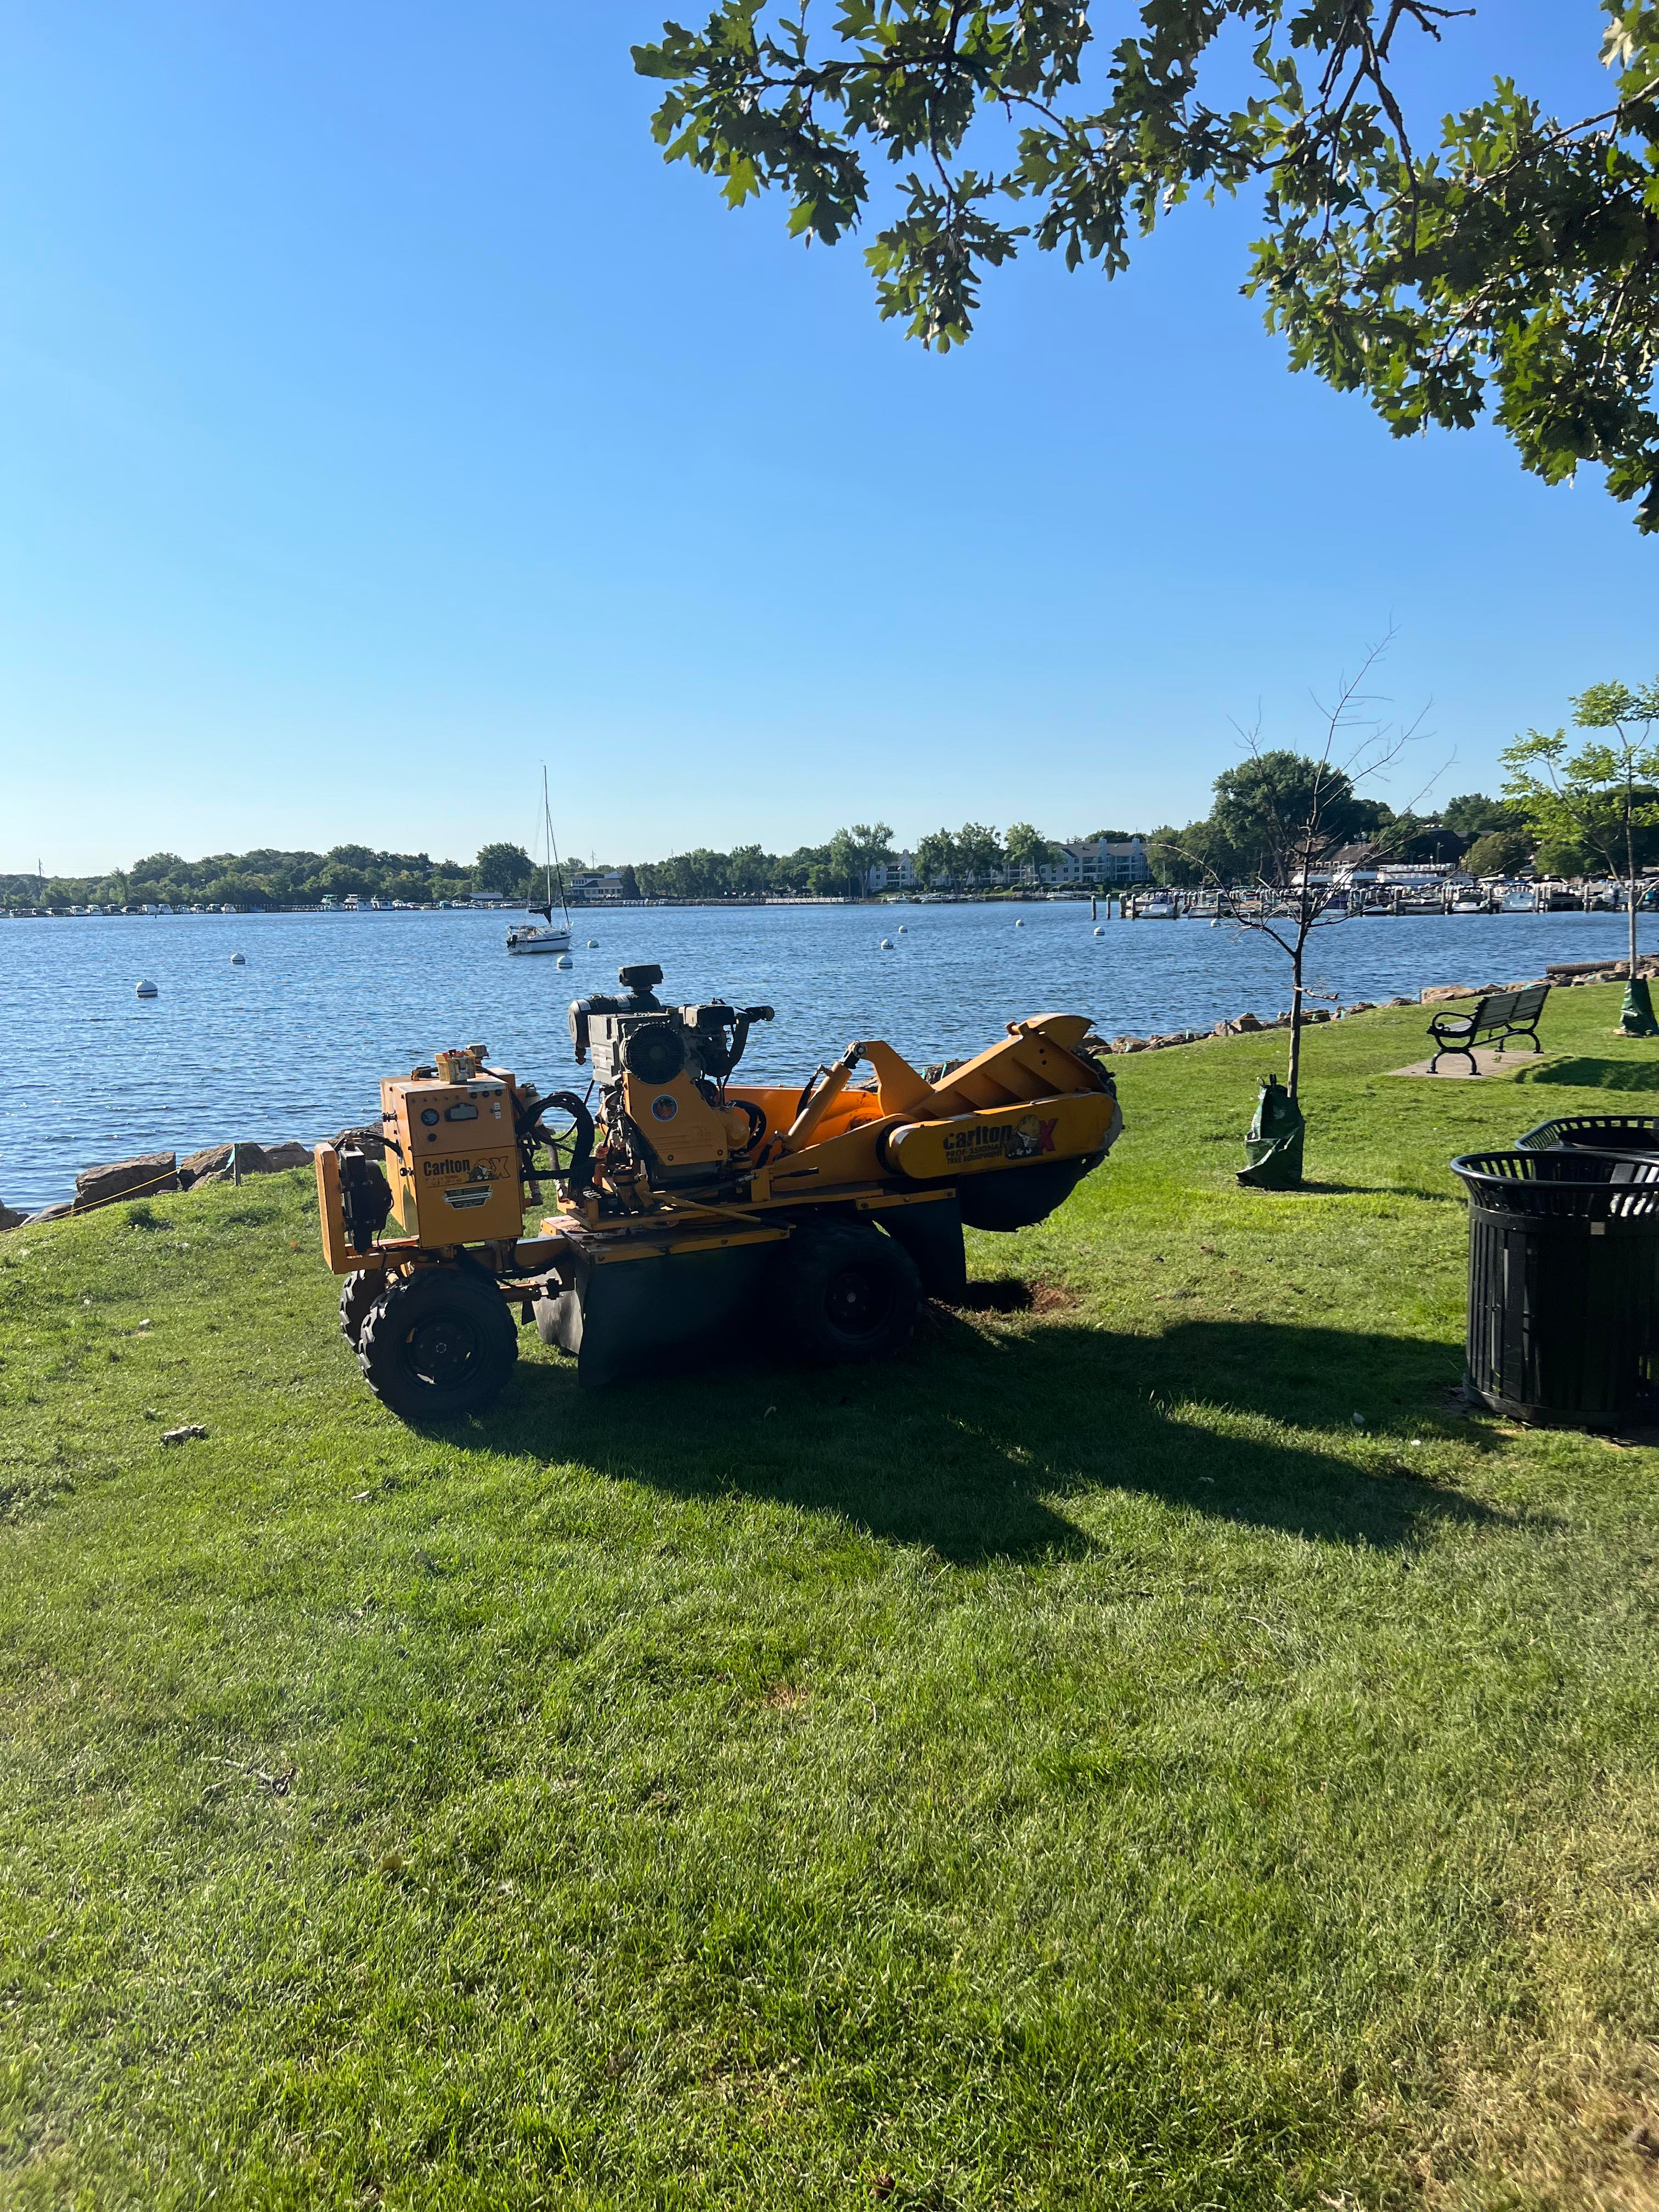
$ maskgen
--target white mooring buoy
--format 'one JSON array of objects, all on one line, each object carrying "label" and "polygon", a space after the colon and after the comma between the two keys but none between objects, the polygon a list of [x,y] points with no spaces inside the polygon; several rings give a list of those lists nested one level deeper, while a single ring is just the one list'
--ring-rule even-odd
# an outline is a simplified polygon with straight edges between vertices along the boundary
[{"label": "white mooring buoy", "polygon": [[136,988],[136,996],[141,999],[153,999],[159,995],[158,986],[153,981],[146,979],[138,981]]},{"label": "white mooring buoy", "polygon": [[598,949],[599,941],[590,937],[586,941],[587,949]]},{"label": "white mooring buoy", "polygon": [[884,938],[880,940],[879,949],[887,950],[896,950],[892,939]]},{"label": "white mooring buoy", "polygon": [[230,955],[230,964],[246,964],[246,956],[240,951]]},{"label": "white mooring buoy", "polygon": [[908,933],[907,926],[903,925],[899,925],[897,930],[897,934]]},{"label": "white mooring buoy", "polygon": [[574,963],[568,954],[560,954],[557,958],[556,966],[562,969],[570,969],[574,967]]},{"label": "white mooring buoy", "polygon": [[1096,926],[1093,931],[1093,935],[1097,938],[1103,936],[1104,933],[1103,927],[1100,926]]}]

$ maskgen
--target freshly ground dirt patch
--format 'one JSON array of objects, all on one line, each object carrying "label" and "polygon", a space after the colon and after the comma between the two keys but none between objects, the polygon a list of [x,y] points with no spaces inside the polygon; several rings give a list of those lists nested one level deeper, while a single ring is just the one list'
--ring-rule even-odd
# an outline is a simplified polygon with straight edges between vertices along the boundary
[{"label": "freshly ground dirt patch", "polygon": [[1043,1315],[1073,1310],[1080,1304],[1079,1294],[1066,1285],[1043,1279],[1006,1278],[970,1283],[959,1304],[958,1310],[1003,1313],[1030,1312]]}]

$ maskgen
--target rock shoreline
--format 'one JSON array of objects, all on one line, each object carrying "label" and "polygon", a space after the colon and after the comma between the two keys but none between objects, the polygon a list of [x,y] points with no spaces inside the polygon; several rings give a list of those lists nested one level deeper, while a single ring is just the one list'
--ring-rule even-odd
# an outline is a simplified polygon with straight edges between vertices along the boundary
[{"label": "rock shoreline", "polygon": [[93,1212],[119,1200],[172,1194],[194,1188],[313,1165],[313,1146],[292,1140],[270,1146],[240,1141],[205,1147],[179,1158],[175,1152],[158,1152],[88,1168],[77,1175],[75,1198],[27,1213],[0,1205],[0,1232]]},{"label": "rock shoreline", "polygon": [[[1358,1001],[1337,1009],[1324,1006],[1304,1008],[1304,1025],[1322,1024],[1375,1010],[1380,1005],[1393,1009],[1442,1004],[1452,1000],[1547,985],[1557,989],[1626,981],[1627,963],[1624,957],[1609,961],[1558,963],[1547,967],[1545,975],[1508,982],[1493,981],[1479,985],[1455,984],[1425,987],[1415,999],[1399,995],[1382,1002]],[[1249,1012],[1203,1030],[1182,1030],[1146,1036],[1121,1036],[1109,1039],[1109,1050],[1121,1054],[1166,1048],[1237,1034],[1263,1034],[1290,1028],[1291,1013],[1285,1010],[1267,1021]],[[1659,977],[1659,954],[1638,955],[1637,970],[1638,976]]]}]

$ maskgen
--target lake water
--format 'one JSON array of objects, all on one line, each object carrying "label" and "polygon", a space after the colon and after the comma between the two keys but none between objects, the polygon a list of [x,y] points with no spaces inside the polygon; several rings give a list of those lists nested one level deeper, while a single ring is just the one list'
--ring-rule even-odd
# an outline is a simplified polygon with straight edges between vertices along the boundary
[{"label": "lake water", "polygon": [[[619,962],[655,960],[665,970],[665,999],[773,1004],[777,1020],[753,1032],[744,1072],[795,1082],[856,1036],[884,1036],[915,1062],[975,1052],[1015,1016],[1060,1009],[1088,1013],[1105,1036],[1207,1026],[1248,1009],[1267,1019],[1289,1002],[1285,961],[1258,935],[1197,921],[1092,926],[1087,905],[629,909],[577,918],[574,970],[504,952],[505,916],[484,912],[94,918],[0,923],[0,1012],[12,1069],[0,1101],[0,1200],[33,1207],[69,1196],[80,1168],[131,1153],[234,1140],[317,1139],[377,1111],[377,1082],[457,1043],[483,1040],[495,1060],[551,1090],[578,1082],[563,1018],[572,995],[614,984]],[[1626,943],[1622,916],[1565,915],[1359,919],[1320,930],[1310,961],[1310,982],[1347,1000],[1413,994],[1430,983],[1508,981],[1541,974],[1547,962],[1617,957]],[[160,986],[155,1000],[135,998],[140,976]],[[1643,946],[1655,943],[1659,926],[1643,918]]]}]

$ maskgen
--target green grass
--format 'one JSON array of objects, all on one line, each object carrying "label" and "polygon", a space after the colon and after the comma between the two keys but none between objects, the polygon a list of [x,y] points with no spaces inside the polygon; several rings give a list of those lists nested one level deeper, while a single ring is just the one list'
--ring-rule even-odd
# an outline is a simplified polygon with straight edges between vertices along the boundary
[{"label": "green grass", "polygon": [[[1559,1112],[1647,1103],[1659,1053],[1610,1037],[1619,991],[1578,989],[1552,1001],[1548,1063],[1513,1081],[1434,1085],[1386,1075],[1423,1053],[1421,1012],[1366,1016],[1309,1039],[1310,1191],[1277,1196],[1235,1186],[1255,1082],[1283,1041],[1237,1038],[1124,1062],[1125,1139],[1067,1209],[1038,1231],[973,1241],[974,1272],[1036,1287],[929,1321],[903,1361],[874,1372],[737,1368],[585,1397],[534,1339],[496,1412],[438,1435],[404,1430],[367,1396],[338,1332],[303,1176],[138,1205],[0,1239],[0,2202],[15,2206],[985,2208],[1650,2205],[1656,2168],[1626,2138],[1659,2116],[1658,1451],[1464,1417],[1449,1395],[1460,1377],[1464,1215],[1445,1160]],[[162,1430],[191,1420],[207,1441],[165,1449]]]}]

